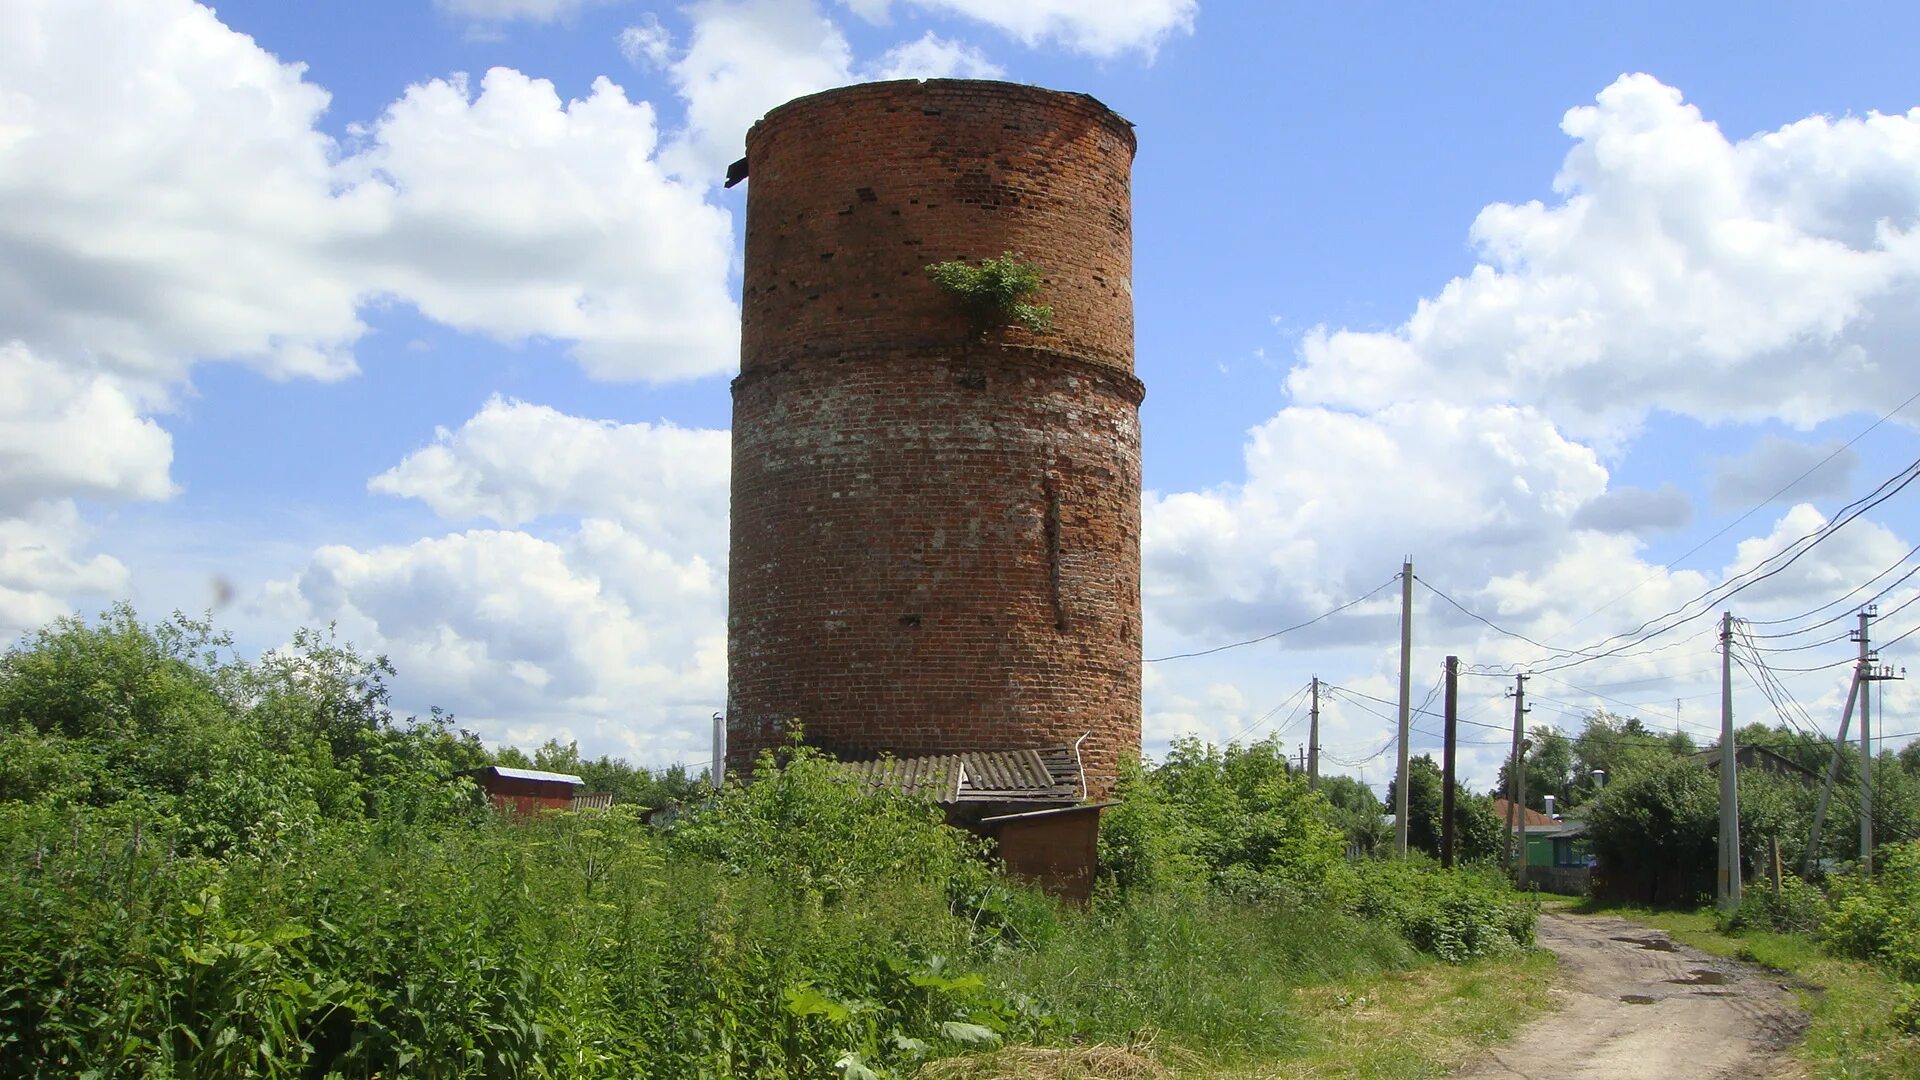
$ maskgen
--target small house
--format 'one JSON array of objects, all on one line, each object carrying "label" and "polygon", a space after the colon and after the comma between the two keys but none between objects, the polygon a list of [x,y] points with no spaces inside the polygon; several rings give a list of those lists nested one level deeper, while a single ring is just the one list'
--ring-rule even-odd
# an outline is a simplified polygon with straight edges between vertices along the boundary
[{"label": "small house", "polygon": [[[1524,808],[1526,846],[1527,882],[1551,892],[1582,896],[1588,890],[1592,861],[1585,820],[1565,818]],[[1513,821],[1511,815],[1512,805],[1508,800],[1496,797],[1493,801],[1496,813],[1504,824]]]},{"label": "small house", "polygon": [[581,795],[585,781],[576,775],[494,765],[465,771],[461,774],[473,779],[496,809],[523,815],[548,809],[566,810],[575,808],[576,796]]}]

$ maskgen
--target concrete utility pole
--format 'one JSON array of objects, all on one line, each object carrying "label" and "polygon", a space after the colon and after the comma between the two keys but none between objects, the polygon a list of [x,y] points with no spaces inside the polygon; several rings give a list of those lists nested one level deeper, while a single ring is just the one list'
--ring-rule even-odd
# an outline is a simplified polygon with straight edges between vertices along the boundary
[{"label": "concrete utility pole", "polygon": [[1856,667],[1850,686],[1832,755],[1826,772],[1813,819],[1808,846],[1801,867],[1801,877],[1810,877],[1817,859],[1822,833],[1831,795],[1842,761],[1842,753],[1848,736],[1851,719],[1863,682],[1861,669]]},{"label": "concrete utility pole", "polygon": [[1859,612],[1858,638],[1860,650],[1859,669],[1862,679],[1859,704],[1861,760],[1860,779],[1860,844],[1862,873],[1871,875],[1873,867],[1872,773],[1871,704],[1873,654],[1870,649],[1869,636],[1870,619],[1877,613],[1876,605],[1868,605]]},{"label": "concrete utility pole", "polygon": [[1395,836],[1396,854],[1403,857],[1408,853],[1409,820],[1409,799],[1408,786],[1411,701],[1410,696],[1411,608],[1412,599],[1413,567],[1410,556],[1403,561],[1402,582],[1402,613],[1399,682],[1398,749],[1396,779],[1396,817]]},{"label": "concrete utility pole", "polygon": [[725,766],[725,748],[726,732],[725,719],[723,713],[715,712],[712,717],[712,763],[710,767],[710,780],[715,789],[721,788],[724,782]]},{"label": "concrete utility pole", "polygon": [[[1515,700],[1512,748],[1509,771],[1508,797],[1509,803],[1507,847],[1509,865],[1517,872],[1516,880],[1523,880],[1526,867],[1524,787],[1524,757],[1525,753],[1524,720],[1526,712],[1524,685],[1528,675],[1518,673],[1515,677],[1515,689],[1508,694]],[[1514,854],[1516,836],[1518,840],[1518,855]]]},{"label": "concrete utility pole", "polygon": [[1723,655],[1720,802],[1720,832],[1717,877],[1717,899],[1722,910],[1730,910],[1740,905],[1742,892],[1738,814],[1737,767],[1737,749],[1735,745],[1731,694],[1732,638],[1732,615],[1723,611],[1721,642]]},{"label": "concrete utility pole", "polygon": [[1449,655],[1445,658],[1444,705],[1443,794],[1442,819],[1442,863],[1445,868],[1453,868],[1455,859],[1455,786],[1456,764],[1456,730],[1458,715],[1458,657]]},{"label": "concrete utility pole", "polygon": [[1319,741],[1319,683],[1316,675],[1312,679],[1310,705],[1310,727],[1307,754],[1307,770],[1310,788],[1317,790],[1318,780],[1320,741]]}]

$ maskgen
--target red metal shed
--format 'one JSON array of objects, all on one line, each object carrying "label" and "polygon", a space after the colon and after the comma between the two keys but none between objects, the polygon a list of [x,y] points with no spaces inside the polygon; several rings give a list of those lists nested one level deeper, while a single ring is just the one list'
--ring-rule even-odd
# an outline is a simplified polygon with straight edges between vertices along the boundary
[{"label": "red metal shed", "polygon": [[465,771],[463,775],[472,777],[497,809],[518,814],[529,814],[548,809],[566,810],[573,807],[575,795],[584,785],[584,780],[576,775],[500,766],[489,766]]}]

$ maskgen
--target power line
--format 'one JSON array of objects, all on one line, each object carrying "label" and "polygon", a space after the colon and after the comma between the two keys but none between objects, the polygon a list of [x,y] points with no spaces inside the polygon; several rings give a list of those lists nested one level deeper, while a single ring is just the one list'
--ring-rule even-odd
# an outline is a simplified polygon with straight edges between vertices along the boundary
[{"label": "power line", "polygon": [[1842,445],[1764,499],[1756,503],[1730,522],[1624,592],[1603,603],[1576,620],[1573,625],[1581,623],[1637,591],[1663,573],[1669,572],[1713,541],[1719,538],[1807,478],[1890,419],[1920,399],[1919,390],[1881,416]]},{"label": "power line", "polygon": [[[1767,620],[1752,620],[1753,625],[1769,626],[1797,622],[1850,599],[1902,565],[1920,552],[1920,545],[1915,545],[1897,561],[1839,598],[1827,602],[1797,616]],[[1852,616],[1854,610],[1850,608],[1819,622],[1800,629],[1779,634],[1765,634],[1755,635],[1764,638],[1789,637],[1798,635]],[[1920,572],[1920,566],[1916,566],[1900,578],[1882,589],[1866,602],[1873,602]]]},{"label": "power line", "polygon": [[[1294,693],[1258,718],[1237,734],[1227,740],[1228,745],[1235,743],[1265,723],[1281,709],[1287,707],[1290,703],[1294,705],[1294,712],[1289,714],[1288,723],[1297,715],[1299,706],[1311,684],[1303,684]],[[1281,729],[1275,732],[1276,736],[1284,731],[1285,723]]]},{"label": "power line", "polygon": [[1395,574],[1386,581],[1360,597],[1340,605],[1310,619],[1260,636],[1200,650],[1146,659],[1142,663],[1157,663],[1171,660],[1204,656],[1270,640],[1317,623],[1366,601],[1397,581],[1400,575]]},{"label": "power line", "polygon": [[[1747,569],[1698,594],[1665,613],[1646,620],[1631,630],[1617,633],[1579,650],[1556,650],[1559,655],[1543,657],[1529,665],[1535,672],[1563,670],[1596,660],[1615,656],[1637,645],[1663,635],[1719,606],[1739,593],[1786,570],[1807,553],[1920,478],[1920,459],[1915,460],[1876,486],[1874,490],[1841,508],[1832,518]],[[1634,639],[1596,654],[1592,651],[1624,638]],[[1543,669],[1537,665],[1563,660]],[[1688,611],[1696,605],[1701,605],[1698,610]]]}]

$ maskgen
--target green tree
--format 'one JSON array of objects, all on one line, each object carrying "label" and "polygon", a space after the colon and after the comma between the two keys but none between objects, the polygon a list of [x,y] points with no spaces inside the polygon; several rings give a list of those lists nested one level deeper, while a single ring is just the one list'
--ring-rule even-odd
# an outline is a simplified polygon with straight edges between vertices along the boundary
[{"label": "green tree", "polygon": [[298,631],[290,646],[250,663],[233,655],[230,638],[204,621],[179,615],[149,626],[124,604],[91,621],[75,617],[56,620],[0,655],[0,799],[65,805],[120,806],[152,818],[187,847],[211,853],[275,844],[287,836],[310,832],[321,819],[456,813],[469,801],[464,789],[448,782],[455,767],[485,759],[478,741],[436,712],[428,721],[396,720],[387,709],[385,659],[363,656],[327,631]]},{"label": "green tree", "polygon": [[[1439,858],[1442,846],[1443,798],[1444,787],[1442,771],[1429,754],[1409,760],[1408,808],[1408,847]],[[1457,857],[1464,862],[1495,857],[1500,852],[1504,827],[1494,812],[1491,799],[1468,791],[1456,781],[1454,819]],[[1390,782],[1387,799],[1389,805],[1397,805],[1397,791]]]},{"label": "green tree", "polygon": [[1357,779],[1342,775],[1321,777],[1319,791],[1332,805],[1335,825],[1343,832],[1349,850],[1362,855],[1371,855],[1382,852],[1392,842],[1393,829],[1384,816],[1385,807],[1371,789]]},{"label": "green tree", "polygon": [[1597,710],[1586,718],[1581,733],[1573,739],[1574,762],[1567,803],[1569,807],[1582,805],[1594,797],[1600,788],[1594,774],[1597,769],[1612,783],[1667,761],[1694,753],[1696,748],[1691,738],[1682,732],[1661,733],[1652,730],[1636,717],[1622,717],[1603,710]]},{"label": "green tree", "polygon": [[[1526,780],[1526,802],[1529,808],[1545,811],[1545,796],[1553,795],[1563,809],[1571,805],[1574,759],[1573,742],[1564,734],[1549,725],[1535,725],[1529,732],[1530,746],[1524,759]],[[1510,790],[1512,768],[1510,760],[1503,762],[1499,769],[1498,790],[1503,794]]]},{"label": "green tree", "polygon": [[1332,806],[1289,768],[1286,751],[1275,739],[1223,749],[1189,738],[1173,742],[1166,760],[1157,766],[1129,768],[1119,789],[1122,805],[1108,811],[1101,830],[1102,862],[1122,886],[1170,884],[1198,879],[1251,888],[1277,887],[1309,892],[1318,890],[1341,861],[1345,838],[1334,824]]}]

